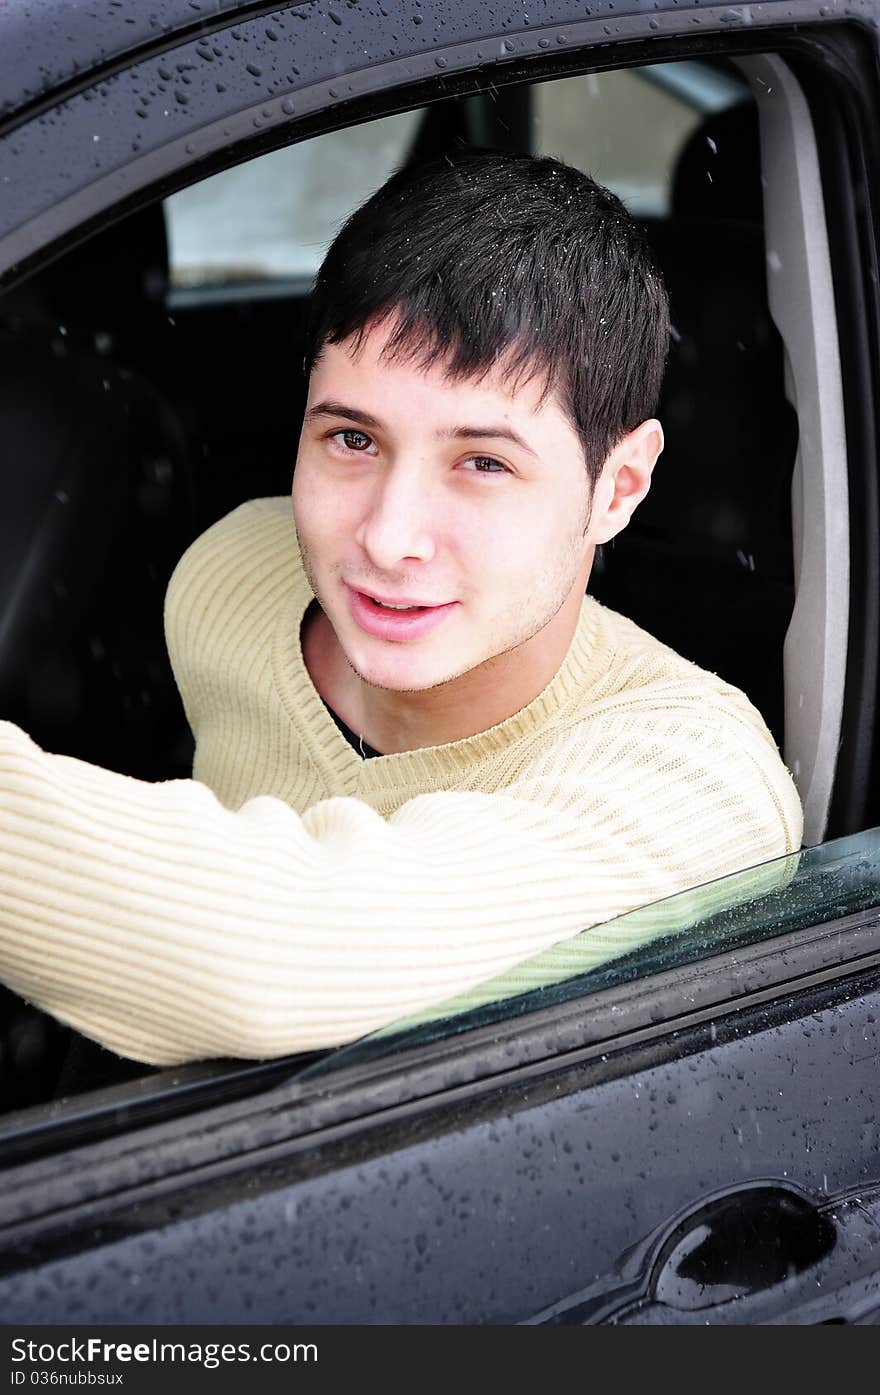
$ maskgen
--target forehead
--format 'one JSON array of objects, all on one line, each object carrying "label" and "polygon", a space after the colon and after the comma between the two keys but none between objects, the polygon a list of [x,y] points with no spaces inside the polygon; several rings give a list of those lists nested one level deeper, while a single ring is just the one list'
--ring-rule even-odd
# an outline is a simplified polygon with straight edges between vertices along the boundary
[{"label": "forehead", "polygon": [[478,409],[533,422],[536,430],[550,425],[571,427],[556,390],[548,382],[547,372],[539,368],[532,372],[504,356],[486,370],[464,377],[450,373],[450,356],[433,356],[425,363],[417,341],[407,343],[392,353],[388,347],[395,325],[387,320],[367,326],[363,333],[335,344],[325,343],[312,369],[309,388],[310,403],[332,388],[335,397],[343,387],[358,393],[358,404],[367,407],[381,401],[386,408],[412,419],[417,402],[420,413],[460,415],[464,404],[472,411]]}]

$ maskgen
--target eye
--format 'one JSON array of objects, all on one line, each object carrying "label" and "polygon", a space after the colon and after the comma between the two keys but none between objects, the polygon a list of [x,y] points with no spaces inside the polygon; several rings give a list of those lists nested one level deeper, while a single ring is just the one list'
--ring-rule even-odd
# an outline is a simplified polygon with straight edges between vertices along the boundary
[{"label": "eye", "polygon": [[501,462],[492,457],[484,456],[471,456],[461,463],[467,470],[470,466],[470,472],[482,474],[510,473],[509,468]]},{"label": "eye", "polygon": [[367,452],[374,444],[371,437],[356,428],[348,428],[335,432],[329,438],[344,450],[360,453]]}]

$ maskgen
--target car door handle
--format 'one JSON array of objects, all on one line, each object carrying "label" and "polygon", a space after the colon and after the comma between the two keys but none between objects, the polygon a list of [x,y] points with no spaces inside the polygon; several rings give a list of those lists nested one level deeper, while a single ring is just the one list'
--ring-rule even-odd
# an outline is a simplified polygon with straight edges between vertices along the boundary
[{"label": "car door handle", "polygon": [[[796,1187],[774,1181],[757,1181],[713,1194],[659,1225],[645,1240],[624,1252],[611,1272],[582,1291],[565,1297],[525,1321],[529,1324],[587,1324],[638,1321],[711,1321],[711,1312],[737,1300],[748,1303],[800,1275],[808,1275],[832,1254],[840,1238],[837,1215],[846,1205],[845,1199],[822,1198],[821,1203]],[[702,1319],[685,1315],[703,1313]]]}]

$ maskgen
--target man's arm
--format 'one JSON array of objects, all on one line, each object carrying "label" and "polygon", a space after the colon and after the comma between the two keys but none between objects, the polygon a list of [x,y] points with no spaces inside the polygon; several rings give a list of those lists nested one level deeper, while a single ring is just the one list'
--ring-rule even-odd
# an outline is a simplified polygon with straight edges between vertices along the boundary
[{"label": "man's arm", "polygon": [[784,769],[759,735],[732,742],[722,723],[708,721],[686,735],[692,778],[670,802],[672,769],[657,772],[637,795],[606,780],[587,786],[557,773],[536,773],[504,794],[445,792],[419,796],[386,820],[359,800],[336,798],[317,804],[302,817],[274,797],[260,797],[232,813],[202,784],[189,780],[150,784],[42,751],[14,726],[0,722],[0,979],[29,1000],[121,1054],[158,1065],[216,1056],[268,1057],[340,1044],[473,985],[591,924],[596,964],[629,948],[625,930],[602,924],[623,912],[741,867],[792,851],[800,842],[799,813],[786,789]]}]

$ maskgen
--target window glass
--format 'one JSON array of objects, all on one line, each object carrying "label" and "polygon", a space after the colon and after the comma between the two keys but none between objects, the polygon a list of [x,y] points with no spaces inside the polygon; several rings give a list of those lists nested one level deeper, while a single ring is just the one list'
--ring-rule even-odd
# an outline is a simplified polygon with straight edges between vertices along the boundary
[{"label": "window glass", "polygon": [[616,192],[636,215],[657,217],[669,214],[671,185],[676,160],[685,143],[707,114],[719,111],[741,99],[749,90],[738,78],[697,62],[681,62],[628,71],[619,71],[553,80],[537,85],[533,95],[534,152],[558,157],[586,172]]},{"label": "window glass", "polygon": [[316,272],[327,246],[346,217],[387,178],[404,157],[421,116],[419,111],[402,113],[286,147],[223,172],[170,197],[165,203],[168,234],[171,287],[181,287],[292,278],[311,278]]},{"label": "window glass", "polygon": [[617,957],[595,965],[594,931],[590,930],[558,944],[473,989],[387,1027],[310,1065],[303,1074],[312,1075],[358,1059],[376,1056],[537,1011],[700,961],[727,951],[841,919],[875,907],[880,899],[880,829],[872,829],[739,872],[632,912],[600,928],[606,945],[618,935],[629,947]]}]

